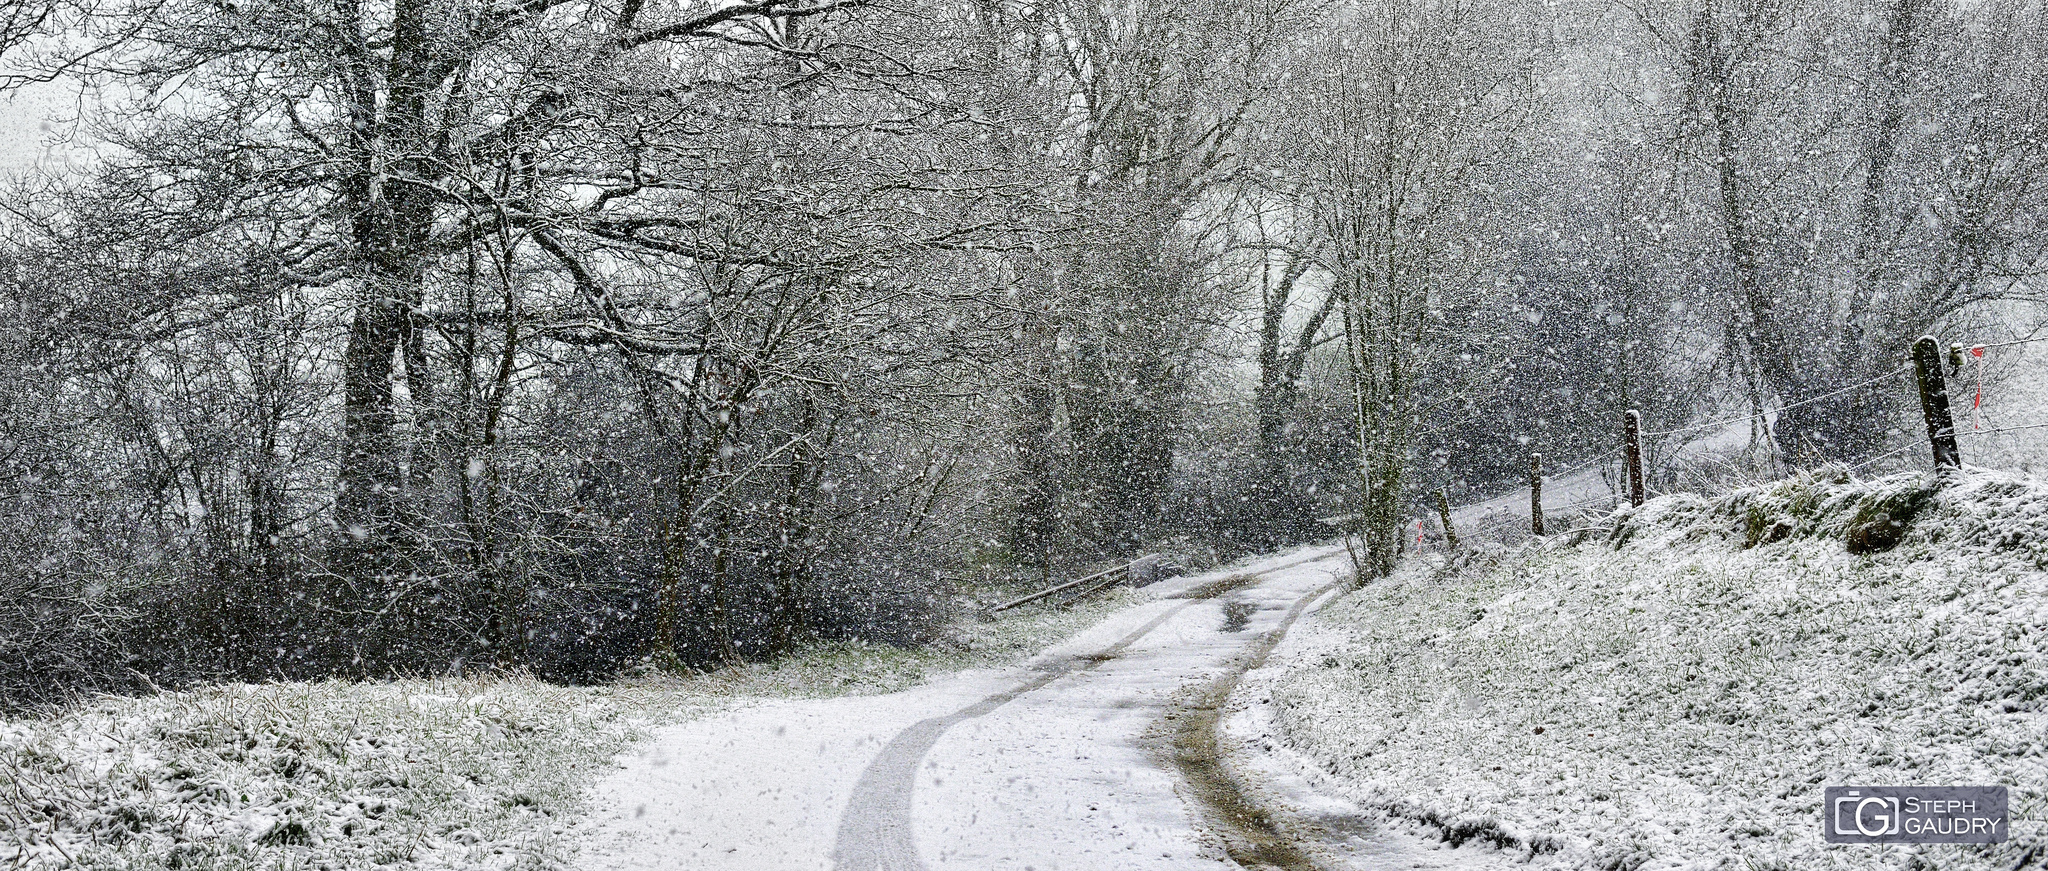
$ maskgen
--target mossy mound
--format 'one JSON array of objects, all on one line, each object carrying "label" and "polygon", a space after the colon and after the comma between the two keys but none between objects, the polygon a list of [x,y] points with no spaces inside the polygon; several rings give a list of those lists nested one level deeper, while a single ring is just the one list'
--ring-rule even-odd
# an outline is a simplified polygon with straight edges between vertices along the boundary
[{"label": "mossy mound", "polygon": [[1854,555],[1884,554],[1903,545],[1946,546],[1976,550],[2025,551],[2040,565],[2048,567],[2048,483],[1985,470],[1967,470],[1936,476],[1912,472],[1859,481],[1841,466],[1832,466],[1779,481],[1709,497],[1687,494],[1668,495],[1615,515],[1606,537],[1613,547],[1670,546],[1717,536],[1747,550],[1797,539],[1832,538]]}]

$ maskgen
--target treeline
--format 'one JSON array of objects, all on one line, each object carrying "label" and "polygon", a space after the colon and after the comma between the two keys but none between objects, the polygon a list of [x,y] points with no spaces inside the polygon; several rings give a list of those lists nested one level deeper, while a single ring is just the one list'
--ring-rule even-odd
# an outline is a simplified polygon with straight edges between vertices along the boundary
[{"label": "treeline", "polygon": [[[960,585],[1047,574],[1153,547],[1229,554],[1327,535],[1316,516],[1355,515],[1371,572],[1390,568],[1415,493],[1438,486],[1482,490],[1519,474],[1531,449],[1563,462],[1603,450],[1620,409],[1642,408],[1656,429],[1727,409],[1768,409],[1882,373],[1921,330],[2028,318],[2039,245],[2048,44],[2037,4],[1892,0],[1875,7],[1713,0],[1677,4],[1472,2],[779,0],[726,4],[630,0],[119,0],[0,11],[1,85],[90,93],[95,157],[82,167],[18,179],[0,220],[1,483],[0,694],[18,702],[145,683],[522,667],[565,680],[776,655],[820,637],[919,643],[948,617]],[[1787,412],[1758,447],[1789,463],[1870,456],[1883,446],[1896,407],[1876,387]]]}]

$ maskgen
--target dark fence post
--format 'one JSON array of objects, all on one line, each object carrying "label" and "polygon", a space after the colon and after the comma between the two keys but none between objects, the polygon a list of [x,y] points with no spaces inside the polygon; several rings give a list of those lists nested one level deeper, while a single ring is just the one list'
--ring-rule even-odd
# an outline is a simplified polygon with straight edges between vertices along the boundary
[{"label": "dark fence post", "polygon": [[1530,456],[1531,523],[1532,535],[1541,536],[1545,534],[1541,496],[1542,488],[1542,471],[1541,454],[1532,452]]},{"label": "dark fence post", "polygon": [[1458,539],[1453,526],[1450,506],[1445,488],[1439,488],[1435,493],[1436,501],[1440,519],[1446,539],[1447,549],[1452,550],[1458,549],[1459,545]]},{"label": "dark fence post", "polygon": [[1932,336],[1924,336],[1915,342],[1912,354],[1918,389],[1936,470],[1960,468],[1960,458],[1938,343]]},{"label": "dark fence post", "polygon": [[1637,410],[1631,409],[1624,414],[1624,431],[1628,497],[1632,506],[1640,506],[1644,503],[1645,492],[1640,439],[1640,416]]}]

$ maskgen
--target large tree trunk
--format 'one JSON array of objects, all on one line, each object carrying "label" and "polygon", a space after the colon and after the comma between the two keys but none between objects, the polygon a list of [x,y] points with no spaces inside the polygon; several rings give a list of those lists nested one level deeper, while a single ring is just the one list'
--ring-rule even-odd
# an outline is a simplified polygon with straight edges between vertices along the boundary
[{"label": "large tree trunk", "polygon": [[359,138],[352,146],[356,172],[341,186],[341,198],[352,219],[352,240],[363,268],[343,363],[344,426],[335,511],[357,570],[386,570],[401,548],[400,513],[407,501],[401,471],[406,449],[397,442],[394,386],[398,356],[413,327],[412,318],[422,299],[434,205],[433,194],[424,183],[430,167],[427,102],[436,85],[424,0],[401,0],[394,6],[390,52],[380,113],[375,60],[365,38],[369,32],[352,0],[340,0],[343,19],[356,39],[347,72],[353,119]]},{"label": "large tree trunk", "polygon": [[1269,547],[1287,543],[1303,535],[1312,523],[1313,501],[1293,483],[1293,471],[1297,440],[1293,434],[1299,391],[1290,379],[1269,381],[1262,372],[1261,384],[1255,397],[1258,431],[1256,479],[1253,483],[1251,496],[1265,538],[1257,544]]},{"label": "large tree trunk", "polygon": [[[1409,450],[1414,430],[1413,373],[1404,362],[1414,351],[1407,303],[1391,278],[1354,276],[1348,283],[1344,314],[1347,351],[1353,384],[1354,423],[1358,441],[1358,508],[1355,528],[1365,546],[1365,561],[1358,566],[1360,581],[1392,574],[1401,555]],[[1388,254],[1385,265],[1392,267],[1395,258]],[[1388,252],[1396,247],[1388,241]]]},{"label": "large tree trunk", "polygon": [[784,493],[777,512],[776,543],[771,556],[775,590],[775,617],[772,655],[785,655],[793,651],[811,625],[811,614],[806,606],[805,587],[810,582],[813,558],[820,547],[813,539],[816,529],[816,507],[827,451],[835,438],[836,422],[825,423],[817,399],[806,394],[798,399],[802,406],[800,442],[793,446],[784,480]]},{"label": "large tree trunk", "polygon": [[395,430],[396,419],[392,386],[395,354],[403,334],[403,308],[382,282],[372,282],[357,306],[344,356],[344,429],[336,508],[338,521],[353,545],[349,549],[360,557],[373,559],[389,547],[401,488]]}]

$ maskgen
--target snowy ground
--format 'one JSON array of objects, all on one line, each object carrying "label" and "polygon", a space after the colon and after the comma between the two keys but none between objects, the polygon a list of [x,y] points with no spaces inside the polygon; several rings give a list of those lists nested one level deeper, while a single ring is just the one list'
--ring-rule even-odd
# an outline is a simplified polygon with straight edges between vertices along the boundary
[{"label": "snowy ground", "polygon": [[1127,591],[1068,611],[1028,609],[998,623],[961,623],[952,643],[920,650],[854,645],[824,645],[790,660],[683,678],[650,677],[602,687],[568,688],[520,678],[232,685],[137,699],[109,698],[48,717],[0,720],[0,860],[12,868],[472,868],[560,867],[575,850],[566,824],[585,809],[586,787],[609,769],[612,757],[661,726],[773,701],[891,692],[961,668],[1013,663],[1138,601]]},{"label": "snowy ground", "polygon": [[1297,619],[1331,599],[1350,572],[1341,549],[1324,546],[1150,588],[1151,600],[1108,619],[1016,670],[967,673],[886,697],[761,705],[666,730],[632,754],[598,787],[581,867],[589,869],[835,869],[841,871],[1220,869],[1464,869],[1505,867],[1508,854],[1482,849],[1457,850],[1319,791],[1257,735],[1256,711],[1236,702],[1257,691],[1270,653]]},{"label": "snowy ground", "polygon": [[[0,721],[0,855],[23,868],[345,868],[1048,869],[1940,868],[2025,868],[2048,859],[2048,485],[1979,472],[1924,498],[1917,474],[1864,482],[1806,477],[1714,498],[1668,496],[1591,531],[1445,566],[1440,556],[1413,559],[1399,576],[1337,596],[1348,562],[1339,548],[1315,548],[1131,592],[1070,612],[1042,610],[993,624],[963,623],[956,643],[937,650],[825,647],[785,663],[579,689],[514,679],[236,686],[93,703],[47,719]],[[1990,849],[1825,847],[1816,831],[1821,786],[1856,782],[2010,785],[2014,841]],[[1895,548],[1857,556],[1844,543],[1882,544],[1883,518],[1912,514]]]},{"label": "snowy ground", "polygon": [[[645,744],[597,789],[592,805],[599,808],[580,867],[595,869],[1145,869],[1229,868],[1225,849],[1168,758],[1166,721],[1181,715],[1177,694],[1232,670],[1236,657],[1324,591],[1349,568],[1341,549],[1323,547],[1212,575],[1171,581],[1148,588],[1149,601],[1117,614],[1016,670],[970,672],[887,697],[760,705],[667,729]],[[1235,626],[1225,613],[1233,606],[1244,620]]]},{"label": "snowy ground", "polygon": [[[1399,577],[1372,584],[1321,612],[1293,633],[1284,673],[1261,687],[1275,709],[1264,733],[1305,760],[1308,780],[1462,842],[1495,844],[1541,868],[2023,868],[2048,862],[2048,527],[2048,485],[1979,472],[1933,496],[1890,552],[1855,556],[1844,545],[1857,531],[1872,544],[1870,520],[1911,505],[1925,477],[1909,474],[1861,484],[1798,479],[1713,499],[1679,496],[1657,500],[1574,546],[1561,540],[1461,569],[1416,560]],[[1937,846],[1910,849],[1823,845],[1819,833],[1821,788],[1850,783],[2005,784],[2013,788],[2012,842],[1989,848]]]},{"label": "snowy ground", "polygon": [[[0,721],[0,851],[17,868],[320,868],[1169,869],[1237,867],[1232,858],[1286,855],[1285,868],[1445,868],[1442,848],[1277,773],[1256,743],[1214,735],[1215,712],[1298,618],[1332,597],[1349,564],[1340,547],[1322,546],[1112,596],[1072,611],[1038,610],[994,623],[961,623],[955,643],[929,651],[828,646],[786,662],[683,678],[653,677],[594,688],[566,688],[518,678],[225,686],[140,699],[106,699],[46,718]],[[1068,640],[1007,668],[1062,636]]]}]

